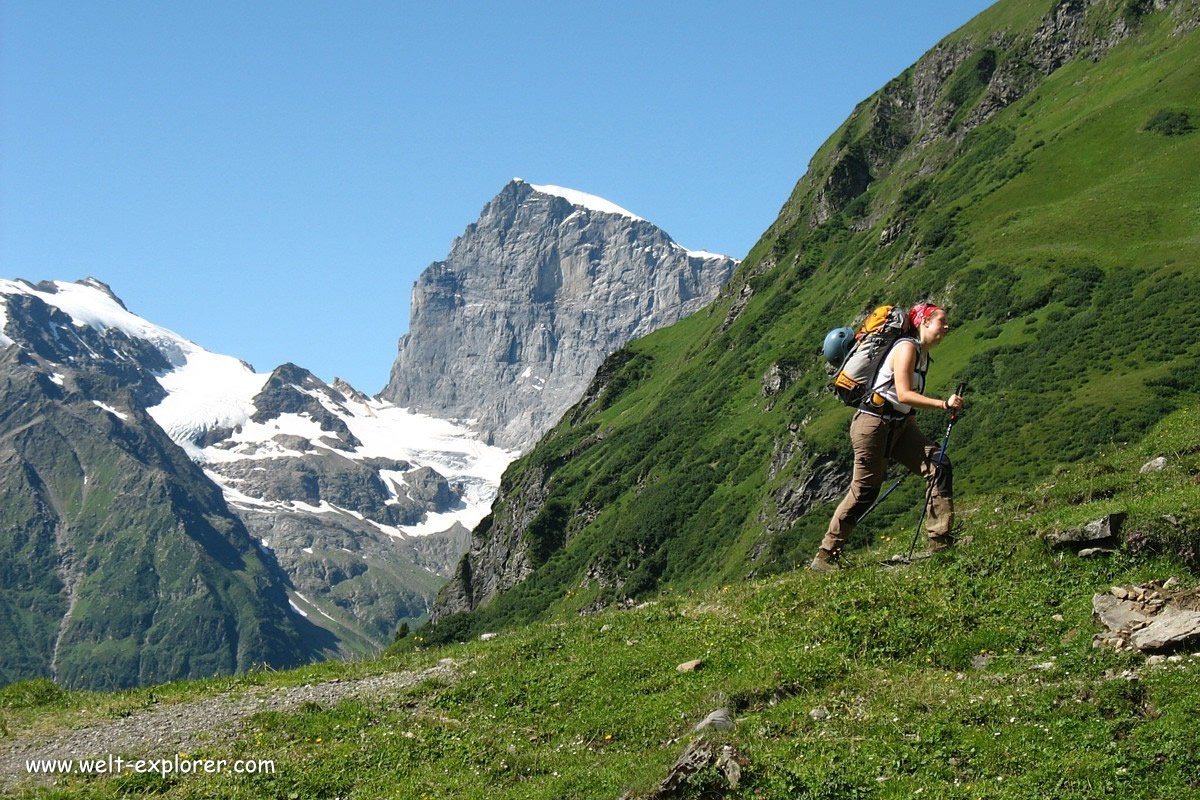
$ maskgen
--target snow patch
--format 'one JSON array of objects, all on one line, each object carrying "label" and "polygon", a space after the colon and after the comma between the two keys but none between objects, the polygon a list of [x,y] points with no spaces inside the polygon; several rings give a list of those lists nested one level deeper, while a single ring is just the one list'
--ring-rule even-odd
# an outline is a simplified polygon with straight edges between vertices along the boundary
[{"label": "snow patch", "polygon": [[[7,314],[7,302],[0,302],[0,347],[7,347],[16,343],[4,333],[8,321]],[[3,287],[0,285],[0,292],[3,292]],[[9,282],[0,281],[1,284]]]},{"label": "snow patch", "polygon": [[117,417],[123,421],[128,421],[128,415],[120,411],[115,408],[100,401],[92,400],[93,404]]},{"label": "snow patch", "polygon": [[53,373],[49,379],[54,383],[60,386],[64,386],[65,375],[58,373]]},{"label": "snow patch", "polygon": [[[677,243],[671,242],[676,248],[685,252],[688,256],[704,260],[723,259],[731,258],[728,256],[701,250],[691,250]],[[740,262],[736,259],[732,259],[735,264]]]},{"label": "snow patch", "polygon": [[299,608],[289,597],[288,602],[290,607],[297,613],[306,618],[308,617],[308,613]]},{"label": "snow patch", "polygon": [[[636,221],[644,221],[642,218],[623,208],[609,201],[597,196],[564,187],[549,185],[537,185],[529,184],[533,190],[542,194],[560,197],[567,200],[571,204],[588,210],[623,216]],[[524,183],[519,177],[514,180]]]},{"label": "snow patch", "polygon": [[307,605],[331,621],[336,623],[337,621],[318,606],[310,601],[308,598],[299,592],[295,592],[296,596]]}]

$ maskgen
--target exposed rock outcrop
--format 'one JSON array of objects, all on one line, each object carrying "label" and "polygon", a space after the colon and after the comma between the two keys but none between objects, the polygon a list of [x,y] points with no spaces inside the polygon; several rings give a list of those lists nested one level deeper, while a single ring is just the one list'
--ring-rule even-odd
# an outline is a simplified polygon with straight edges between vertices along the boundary
[{"label": "exposed rock outcrop", "polygon": [[1094,637],[1093,646],[1109,646],[1118,650],[1133,649],[1144,652],[1170,651],[1179,647],[1194,645],[1200,638],[1200,590],[1179,591],[1175,579],[1161,583],[1157,582],[1136,586],[1115,586],[1108,593],[1096,594],[1093,598],[1093,615],[1106,629]]}]

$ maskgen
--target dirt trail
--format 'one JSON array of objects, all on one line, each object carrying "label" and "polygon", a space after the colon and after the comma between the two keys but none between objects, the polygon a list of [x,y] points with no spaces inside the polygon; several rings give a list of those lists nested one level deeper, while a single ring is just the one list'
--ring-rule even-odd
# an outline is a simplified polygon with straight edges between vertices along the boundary
[{"label": "dirt trail", "polygon": [[79,727],[44,733],[15,732],[14,736],[0,739],[0,793],[23,784],[54,782],[55,775],[34,776],[27,772],[26,761],[33,760],[97,758],[110,755],[143,759],[173,757],[198,745],[208,745],[235,737],[250,716],[267,710],[290,711],[310,702],[327,708],[347,698],[380,697],[431,678],[452,681],[457,677],[456,665],[447,660],[438,665],[421,671],[392,673],[356,679],[335,679],[315,684],[286,687],[254,687],[183,703],[165,704],[116,719],[99,719]]}]

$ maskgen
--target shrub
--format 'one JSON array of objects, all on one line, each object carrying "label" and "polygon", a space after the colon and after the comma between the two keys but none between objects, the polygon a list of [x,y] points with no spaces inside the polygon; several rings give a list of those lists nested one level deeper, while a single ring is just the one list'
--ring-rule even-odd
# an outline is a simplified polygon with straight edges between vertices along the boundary
[{"label": "shrub", "polygon": [[1133,555],[1164,555],[1193,570],[1200,567],[1200,521],[1194,515],[1164,516],[1141,525],[1126,536],[1125,547]]},{"label": "shrub", "polygon": [[35,678],[14,683],[0,690],[0,708],[32,708],[53,705],[58,702],[66,695],[66,691],[47,678]]},{"label": "shrub", "polygon": [[1153,3],[1149,0],[1127,0],[1121,14],[1122,17],[1129,27],[1134,27],[1139,24],[1144,16],[1150,13],[1153,9]]},{"label": "shrub", "polygon": [[1195,130],[1188,113],[1163,109],[1154,114],[1143,127],[1143,131],[1155,133],[1166,136],[1175,136],[1187,134]]}]

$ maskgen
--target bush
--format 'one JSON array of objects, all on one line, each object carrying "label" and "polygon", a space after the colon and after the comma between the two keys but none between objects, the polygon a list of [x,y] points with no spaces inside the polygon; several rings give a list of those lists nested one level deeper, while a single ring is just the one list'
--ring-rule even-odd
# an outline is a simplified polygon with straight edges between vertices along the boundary
[{"label": "bush", "polygon": [[0,708],[32,708],[53,705],[58,702],[66,695],[66,691],[47,678],[35,678],[14,683],[0,690]]},{"label": "bush", "polygon": [[1195,515],[1163,516],[1140,526],[1126,536],[1125,546],[1132,555],[1140,556],[1164,555],[1175,560],[1190,569],[1200,568],[1200,522]]},{"label": "bush", "polygon": [[1155,113],[1143,127],[1143,131],[1155,133],[1166,136],[1175,136],[1187,134],[1195,130],[1188,113],[1163,109]]},{"label": "bush", "polygon": [[1135,27],[1140,23],[1143,17],[1150,13],[1153,9],[1153,3],[1149,0],[1127,0],[1122,11],[1122,17],[1130,28]]}]

